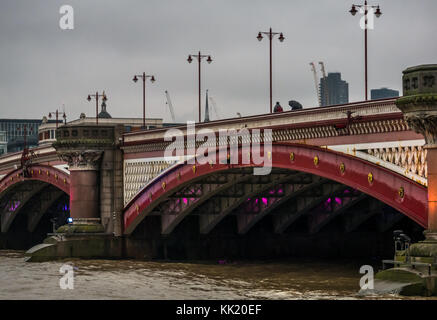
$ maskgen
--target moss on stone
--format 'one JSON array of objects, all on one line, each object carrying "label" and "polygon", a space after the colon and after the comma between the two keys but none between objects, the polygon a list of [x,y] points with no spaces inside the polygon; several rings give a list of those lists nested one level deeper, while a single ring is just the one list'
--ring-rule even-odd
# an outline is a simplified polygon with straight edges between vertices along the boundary
[{"label": "moss on stone", "polygon": [[[434,257],[423,257],[415,256],[414,258],[414,262],[416,262],[432,264],[434,263]],[[433,268],[435,268],[434,266]]]},{"label": "moss on stone", "polygon": [[57,229],[57,233],[68,233],[66,234],[73,233],[100,233],[104,232],[104,227],[100,224],[80,224],[78,225],[64,225]]},{"label": "moss on stone", "polygon": [[411,245],[410,250],[410,255],[416,257],[437,257],[437,243],[429,242],[430,243],[424,242],[421,242]]},{"label": "moss on stone", "polygon": [[43,242],[43,243],[48,244],[55,244],[59,241],[54,237],[52,236],[45,238]]},{"label": "moss on stone", "polygon": [[72,236],[65,235],[64,237],[52,237],[45,239],[51,242],[54,241],[54,243],[46,243],[34,246],[25,253],[26,261],[31,262],[39,262],[63,259],[77,258],[86,259],[115,258],[119,259],[122,258],[122,246],[121,239],[112,238],[105,235],[90,235],[84,234],[80,236],[76,235]]},{"label": "moss on stone", "polygon": [[402,106],[408,104],[415,104],[413,105],[422,104],[433,104],[437,103],[437,94],[433,93],[422,93],[424,94],[419,94],[415,95],[407,96],[402,97],[396,100],[396,105],[398,106]]},{"label": "moss on stone", "polygon": [[75,139],[61,138],[52,144],[55,148],[76,147],[83,147],[84,145],[93,146],[113,146],[115,142],[111,139]]},{"label": "moss on stone", "polygon": [[385,271],[378,272],[375,276],[376,279],[390,281],[394,282],[411,283],[423,283],[423,279],[417,274],[404,269],[392,268],[394,269],[383,270]]},{"label": "moss on stone", "polygon": [[403,287],[399,293],[400,295],[407,296],[428,296],[430,295],[424,284],[425,283],[415,283]]}]

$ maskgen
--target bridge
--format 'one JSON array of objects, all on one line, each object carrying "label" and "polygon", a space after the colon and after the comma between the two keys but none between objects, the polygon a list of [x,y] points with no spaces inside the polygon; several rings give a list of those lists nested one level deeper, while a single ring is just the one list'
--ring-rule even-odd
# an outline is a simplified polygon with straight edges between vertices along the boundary
[{"label": "bridge", "polygon": [[[317,243],[317,252],[351,252],[351,246],[375,255],[375,246],[386,246],[393,228],[403,227],[420,241],[423,229],[434,230],[434,198],[430,195],[435,169],[428,129],[420,128],[413,120],[411,105],[428,105],[435,102],[405,102],[413,89],[404,87],[404,98],[378,100],[200,123],[195,124],[195,128],[185,126],[125,132],[123,125],[94,124],[77,122],[58,128],[56,142],[33,150],[34,157],[24,165],[20,154],[9,154],[0,158],[0,200],[2,243],[3,247],[34,244],[42,240],[52,227],[50,222],[57,221],[59,228],[70,216],[73,222],[57,231],[67,236],[101,236],[123,239],[119,255],[141,257],[189,257],[236,256],[243,251],[254,257],[306,253],[309,242]],[[198,161],[199,150],[208,151],[207,161]],[[269,174],[253,174],[267,163]],[[229,134],[223,139],[220,135],[224,130]],[[260,146],[255,151],[252,145]]]}]

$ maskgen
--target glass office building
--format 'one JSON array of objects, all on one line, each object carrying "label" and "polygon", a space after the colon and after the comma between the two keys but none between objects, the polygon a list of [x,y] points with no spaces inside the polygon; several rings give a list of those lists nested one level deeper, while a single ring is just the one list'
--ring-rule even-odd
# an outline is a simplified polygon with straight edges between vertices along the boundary
[{"label": "glass office building", "polygon": [[321,78],[319,86],[320,90],[320,105],[323,106],[342,104],[349,103],[348,83],[341,79],[341,73],[337,72],[327,74],[329,75],[325,78]]},{"label": "glass office building", "polygon": [[7,143],[6,132],[2,131],[0,131],[0,156],[7,153]]},{"label": "glass office building", "polygon": [[24,132],[26,127],[26,143],[28,147],[33,147],[38,145],[38,128],[42,122],[42,120],[28,119],[0,119],[0,132],[5,132],[7,144],[7,152],[17,152],[23,150],[24,146]]},{"label": "glass office building", "polygon": [[379,89],[372,89],[371,92],[371,98],[372,100],[389,98],[398,97],[399,97],[399,91],[390,89],[388,88],[381,88]]}]

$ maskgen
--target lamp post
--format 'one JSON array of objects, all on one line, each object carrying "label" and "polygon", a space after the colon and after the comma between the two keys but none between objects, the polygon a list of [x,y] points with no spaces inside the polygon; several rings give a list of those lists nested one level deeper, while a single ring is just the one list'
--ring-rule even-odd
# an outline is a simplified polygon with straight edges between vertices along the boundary
[{"label": "lamp post", "polygon": [[380,9],[379,5],[375,6],[372,6],[368,5],[367,0],[365,0],[365,1],[364,5],[357,5],[353,4],[351,10],[349,11],[354,17],[358,11],[356,8],[363,8],[364,12],[364,22],[365,54],[365,99],[367,102],[368,98],[368,67],[367,50],[368,52],[367,45],[367,36],[368,22],[368,18],[369,8],[371,8],[373,14],[373,9],[377,9],[374,13],[377,18],[379,18],[380,17],[382,13]]},{"label": "lamp post", "polygon": [[[48,116],[51,120],[52,116],[52,113],[55,113],[56,121],[56,129],[58,129],[58,126],[59,112],[57,108],[55,112],[50,112],[48,115]],[[64,121],[66,120],[66,116],[65,112],[62,112]]]},{"label": "lamp post", "polygon": [[104,91],[103,92],[102,94],[99,94],[98,91],[94,94],[89,94],[87,98],[87,99],[89,102],[93,99],[91,98],[95,98],[96,102],[96,125],[98,125],[98,103],[99,97],[102,97],[103,102],[104,101],[108,100],[107,99],[106,95]]},{"label": "lamp post", "polygon": [[[21,162],[21,168],[23,168],[23,176],[26,177],[27,175],[27,171],[26,167],[29,163],[31,161],[31,157],[35,154],[33,152],[29,152],[29,149],[27,143],[27,137],[28,133],[27,124],[22,125],[23,133],[23,149],[20,162]],[[34,133],[33,132],[32,127],[29,128],[30,134]],[[18,127],[17,125],[17,131],[21,130],[19,125]]]},{"label": "lamp post", "polygon": [[199,124],[201,121],[201,62],[202,58],[206,58],[208,59],[206,61],[210,64],[212,61],[212,59],[210,55],[201,55],[201,53],[199,50],[198,54],[194,55],[189,55],[187,60],[189,64],[190,63],[193,61],[192,56],[194,56],[198,61],[198,88],[199,86],[198,93],[198,108]]},{"label": "lamp post", "polygon": [[31,135],[33,132],[33,130],[31,126],[28,130],[27,125],[28,124],[23,124],[21,128],[20,127],[18,124],[16,128],[18,132],[22,130],[23,134],[23,152],[27,153],[28,149],[27,142],[27,136],[29,133],[29,131]]},{"label": "lamp post", "polygon": [[153,84],[155,81],[155,77],[152,75],[146,75],[144,71],[142,75],[134,75],[133,81],[136,83],[138,81],[138,77],[142,78],[143,82],[143,128],[146,128],[145,113],[145,87],[146,79],[149,78],[150,78],[150,80]]},{"label": "lamp post", "polygon": [[279,38],[278,38],[280,42],[283,42],[285,38],[282,33],[274,32],[272,32],[272,28],[270,28],[269,32],[259,32],[257,38],[260,42],[263,38],[262,34],[267,35],[269,39],[270,43],[270,91],[270,112],[271,114],[273,110],[272,103],[272,41],[274,37],[274,36],[279,34]]}]

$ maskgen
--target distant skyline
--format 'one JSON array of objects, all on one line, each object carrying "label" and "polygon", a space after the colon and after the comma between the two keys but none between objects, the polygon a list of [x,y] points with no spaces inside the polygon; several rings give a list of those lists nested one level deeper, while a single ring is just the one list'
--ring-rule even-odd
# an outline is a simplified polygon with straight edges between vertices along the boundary
[{"label": "distant skyline", "polygon": [[329,72],[326,78],[322,77],[319,81],[320,103],[321,106],[327,106],[332,105],[345,104],[349,103],[349,86],[348,82],[341,78],[341,72]]},{"label": "distant skyline", "polygon": [[[95,116],[95,104],[86,100],[88,93],[105,90],[108,97],[107,110],[114,117],[142,117],[142,89],[140,84],[132,81],[133,75],[143,72],[155,75],[156,83],[147,83],[146,100],[146,116],[171,120],[166,104],[165,90],[169,91],[178,121],[197,119],[197,63],[188,64],[186,60],[189,54],[200,52],[212,55],[213,63],[202,65],[203,113],[206,88],[216,102],[222,117],[235,117],[238,111],[244,116],[269,112],[268,39],[258,42],[256,38],[259,31],[267,31],[270,27],[286,36],[282,44],[275,38],[273,45],[273,102],[279,101],[286,111],[289,99],[299,101],[305,108],[318,106],[309,62],[324,61],[327,72],[341,72],[342,78],[349,83],[349,102],[364,100],[364,35],[359,26],[360,14],[353,17],[348,12],[355,1],[257,0],[172,0],[97,0],[89,1],[71,0],[67,2],[53,0],[27,1],[1,0],[0,5],[0,118],[40,118],[65,104],[68,121],[77,119],[82,112],[91,117]],[[436,0],[402,1],[381,0],[368,3],[381,5],[382,17],[375,20],[375,29],[369,31],[369,98],[371,89],[386,87],[402,92],[401,82],[402,70],[412,65],[437,63],[437,43],[430,40],[435,38],[437,4]],[[74,30],[60,30],[59,25],[59,8],[66,3],[74,8]]]}]

